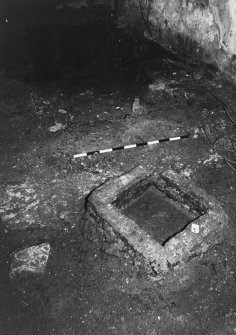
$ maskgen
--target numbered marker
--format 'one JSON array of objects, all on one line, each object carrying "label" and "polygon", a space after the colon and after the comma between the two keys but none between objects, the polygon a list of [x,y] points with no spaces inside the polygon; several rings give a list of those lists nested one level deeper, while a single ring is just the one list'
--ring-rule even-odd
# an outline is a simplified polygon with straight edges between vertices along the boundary
[{"label": "numbered marker", "polygon": [[200,228],[198,224],[193,223],[191,227],[191,231],[194,233],[198,234],[200,230]]}]

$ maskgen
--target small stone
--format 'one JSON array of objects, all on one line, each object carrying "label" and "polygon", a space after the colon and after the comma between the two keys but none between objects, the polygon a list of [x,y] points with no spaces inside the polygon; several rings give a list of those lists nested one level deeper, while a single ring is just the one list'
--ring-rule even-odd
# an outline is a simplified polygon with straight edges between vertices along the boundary
[{"label": "small stone", "polygon": [[111,245],[109,248],[105,249],[105,253],[108,255],[116,256],[117,257],[121,257],[121,254],[119,250],[118,251],[115,245]]},{"label": "small stone", "polygon": [[43,275],[45,272],[47,263],[51,248],[49,243],[41,243],[43,244],[32,246],[30,247],[12,254],[11,257],[11,263],[9,273],[9,277],[13,278],[18,276],[24,278],[31,274],[39,275]]},{"label": "small stone", "polygon": [[67,211],[61,211],[58,213],[58,217],[63,220],[67,218],[65,217],[70,213]]},{"label": "small stone", "polygon": [[163,82],[156,82],[154,83],[149,85],[149,89],[152,91],[162,91],[166,89],[166,84]]},{"label": "small stone", "polygon": [[58,111],[58,113],[63,114],[67,114],[67,111],[65,109],[59,108]]},{"label": "small stone", "polygon": [[135,97],[135,98],[132,104],[132,113],[135,115],[139,115],[144,113],[145,109],[140,103],[140,101],[139,97]]},{"label": "small stone", "polygon": [[54,132],[65,129],[66,126],[60,123],[55,122],[55,124],[56,125],[49,127],[49,131],[52,132]]},{"label": "small stone", "polygon": [[180,279],[180,283],[182,284],[187,282],[190,278],[190,276],[186,275],[185,275]]}]

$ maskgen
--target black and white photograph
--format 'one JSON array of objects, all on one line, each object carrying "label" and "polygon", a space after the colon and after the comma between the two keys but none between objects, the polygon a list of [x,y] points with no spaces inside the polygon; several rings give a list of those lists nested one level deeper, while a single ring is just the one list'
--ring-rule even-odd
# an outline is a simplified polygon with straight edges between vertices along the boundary
[{"label": "black and white photograph", "polygon": [[236,335],[236,0],[0,0],[0,335]]}]

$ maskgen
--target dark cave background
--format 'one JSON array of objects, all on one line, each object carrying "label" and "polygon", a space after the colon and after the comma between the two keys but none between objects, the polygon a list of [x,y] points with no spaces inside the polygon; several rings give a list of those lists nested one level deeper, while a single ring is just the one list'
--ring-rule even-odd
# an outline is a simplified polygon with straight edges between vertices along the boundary
[{"label": "dark cave background", "polygon": [[141,21],[135,28],[128,25],[122,15],[123,11],[124,1],[104,1],[104,3],[88,2],[87,6],[81,6],[80,1],[70,4],[69,2],[59,3],[55,1],[26,1],[5,1],[1,2],[0,35],[0,73],[5,76],[22,79],[27,83],[41,81],[47,81],[74,78],[81,79],[93,76],[120,71],[135,77],[140,71],[140,64],[146,60],[154,58],[163,51],[158,45],[146,40],[143,34],[145,23]]}]

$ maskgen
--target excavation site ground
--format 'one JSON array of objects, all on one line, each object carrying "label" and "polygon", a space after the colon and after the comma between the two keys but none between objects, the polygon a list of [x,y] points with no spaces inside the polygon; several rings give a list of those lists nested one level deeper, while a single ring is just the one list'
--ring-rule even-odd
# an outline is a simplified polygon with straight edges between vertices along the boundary
[{"label": "excavation site ground", "polygon": [[[54,69],[54,51],[41,62],[37,60],[34,42],[37,35],[39,44],[42,28],[31,32],[30,41],[33,52],[32,70],[22,73],[20,60],[6,59],[5,68],[0,74],[0,262],[1,269],[0,286],[0,334],[34,334],[85,335],[89,334],[146,335],[190,335],[236,335],[235,273],[236,269],[236,185],[235,144],[236,96],[235,85],[211,65],[196,64],[183,60],[150,42],[126,40],[119,48],[103,28],[94,40],[104,40],[102,52],[93,40],[79,60],[75,57],[69,64],[63,64]],[[157,174],[171,170],[215,199],[224,213],[227,223],[222,230],[221,238],[177,266],[171,266],[160,275],[126,250],[107,240],[91,221],[88,209],[90,196],[104,183],[113,181],[138,167]],[[125,210],[127,215],[140,221],[140,225],[148,223],[147,234],[159,222],[164,241],[172,232],[172,225],[177,224],[175,232],[187,224],[184,214],[178,218],[178,211],[160,202],[152,192],[147,190],[146,199],[139,198]],[[15,262],[17,252],[42,244],[47,246],[49,253],[45,267],[40,274],[20,268]],[[76,154],[182,136],[188,134],[189,138],[74,158]],[[70,38],[70,43],[74,46],[75,36],[67,31],[61,44]],[[56,33],[51,35],[46,43],[58,41]],[[58,58],[64,61],[71,55],[67,54]],[[84,44],[89,37],[84,33]],[[83,33],[78,28],[75,34]],[[142,44],[142,51],[136,48]]]}]

